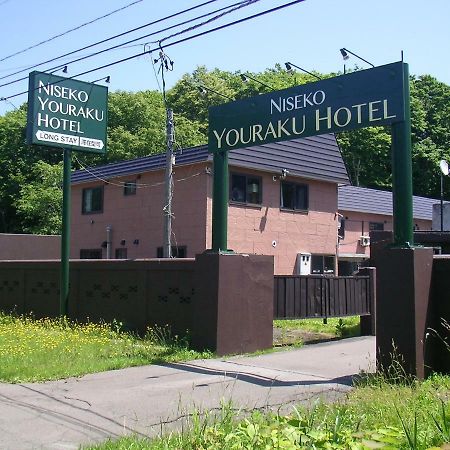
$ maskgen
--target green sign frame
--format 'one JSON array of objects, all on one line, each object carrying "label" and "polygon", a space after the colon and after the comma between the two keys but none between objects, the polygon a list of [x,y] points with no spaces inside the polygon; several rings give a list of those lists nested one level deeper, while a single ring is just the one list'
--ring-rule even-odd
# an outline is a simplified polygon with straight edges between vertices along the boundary
[{"label": "green sign frame", "polygon": [[397,62],[367,70],[354,72],[344,75],[276,91],[250,98],[240,100],[209,108],[209,123],[208,146],[210,152],[222,151],[303,137],[343,131],[370,126],[381,126],[403,121],[405,116],[403,97],[403,62]]},{"label": "green sign frame", "polygon": [[63,151],[63,192],[61,248],[60,285],[60,316],[66,316],[68,311],[70,284],[69,260],[70,252],[71,182],[71,151],[77,151],[98,154],[105,154],[107,146],[108,100],[108,91],[107,87],[43,72],[34,71],[30,73],[29,79],[27,123],[27,143],[41,146],[57,148]]},{"label": "green sign frame", "polygon": [[209,108],[208,152],[213,153],[214,171],[212,225],[212,252],[229,252],[227,245],[228,201],[228,150],[299,138],[372,126],[390,125],[392,140],[392,176],[394,245],[409,249],[413,243],[411,130],[409,72],[408,64],[401,61],[278,91]]},{"label": "green sign frame", "polygon": [[76,80],[42,72],[35,71],[30,73],[29,80],[27,128],[27,143],[69,149],[84,152],[102,154],[106,154],[108,116],[107,112],[108,88],[102,85]]}]

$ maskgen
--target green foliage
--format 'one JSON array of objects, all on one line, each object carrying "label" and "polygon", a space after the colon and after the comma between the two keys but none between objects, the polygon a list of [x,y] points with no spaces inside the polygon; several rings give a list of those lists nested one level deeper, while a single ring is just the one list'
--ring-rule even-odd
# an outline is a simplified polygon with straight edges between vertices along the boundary
[{"label": "green foliage", "polygon": [[15,178],[20,186],[20,190],[19,197],[15,203],[19,215],[22,219],[22,230],[28,233],[43,234],[60,234],[62,221],[62,174],[63,168],[61,163],[53,165],[42,161],[37,161],[31,168],[31,179],[27,182],[23,175],[19,175]]},{"label": "green foliage", "polygon": [[115,322],[111,324],[96,324],[92,323],[82,324],[71,322],[67,318],[53,319],[46,318],[37,320],[27,316],[21,317],[0,313],[0,380],[8,382],[39,381],[77,376],[89,373],[147,364],[212,357],[210,352],[199,353],[192,350],[187,346],[187,341],[179,338],[167,339],[163,342],[153,340],[150,332],[143,340],[131,333],[122,331],[122,324]]},{"label": "green foliage", "polygon": [[26,145],[25,140],[26,114],[26,107],[21,107],[20,109],[5,114],[4,116],[0,116],[0,232],[23,232],[22,218],[19,215],[17,209],[16,202],[20,195],[20,191],[22,184],[34,179],[35,175],[31,170],[34,164],[39,161],[43,161],[52,164],[56,163],[58,159],[58,152],[52,151],[48,149],[44,150],[40,147],[30,147]]},{"label": "green foliage", "polygon": [[390,189],[391,185],[391,142],[390,131],[384,127],[371,127],[358,130],[341,133],[336,136],[348,171],[349,176],[355,186],[360,186]]},{"label": "green foliage", "polygon": [[[232,72],[215,69],[210,71],[200,66],[190,74],[185,74],[167,93],[167,105],[174,109],[174,119],[176,130],[176,145],[183,148],[204,144],[207,140],[208,107],[225,102],[224,96],[237,99],[260,94],[275,89],[280,89],[316,80],[311,76],[297,71],[289,74],[280,64],[259,73],[248,73],[252,77],[269,86],[264,86],[250,79],[246,84],[240,78],[241,72]],[[34,165],[39,161],[56,165],[62,158],[60,150],[41,147],[30,147],[25,144],[26,104],[18,110],[10,112],[0,117],[0,232],[18,232],[31,231],[41,233],[58,229],[52,214],[47,222],[38,212],[32,212],[26,204],[31,192],[20,191],[29,183],[37,187],[43,198],[34,197],[41,206],[48,202],[51,189],[36,179],[41,173]],[[439,196],[440,182],[439,159],[450,159],[450,87],[429,75],[418,77],[411,77],[411,91],[413,190],[416,195],[435,197]],[[77,155],[83,165],[93,166],[110,162],[160,153],[165,150],[165,109],[161,93],[154,91],[130,92],[118,91],[109,94],[108,152],[105,156],[81,154]],[[352,182],[357,185],[391,190],[391,167],[390,132],[388,128],[380,127],[341,133],[337,137]],[[200,94],[198,86],[209,88],[205,95]],[[450,196],[450,183],[445,183],[446,196]],[[337,74],[316,74],[322,77],[329,77]]]},{"label": "green foliage", "polygon": [[[449,377],[422,383],[417,382],[414,386],[391,385],[386,378],[383,388],[376,384],[374,393],[370,392],[371,386],[355,389],[345,401],[336,404],[316,403],[310,409],[293,407],[293,413],[289,415],[255,411],[242,417],[243,411],[233,409],[231,404],[223,404],[218,413],[208,412],[194,412],[191,417],[186,417],[187,423],[182,433],[171,433],[151,440],[134,437],[128,437],[89,448],[98,450],[129,449],[212,449],[223,450],[246,449],[251,450],[288,449],[292,450],[327,449],[367,450],[380,448],[385,450],[402,449],[426,449],[449,441],[446,432],[450,425],[448,406],[438,396],[440,391],[448,389]],[[375,396],[379,397],[373,406]]]},{"label": "green foliage", "polygon": [[315,333],[321,333],[337,337],[347,337],[359,335],[359,324],[360,320],[359,316],[350,316],[352,317],[338,318],[328,318],[325,324],[323,319],[306,319],[284,320],[274,320],[274,326],[288,331],[291,330],[300,330]]},{"label": "green foliage", "polygon": [[[166,143],[166,114],[161,93],[154,91],[146,91],[134,93],[119,91],[109,94],[108,110],[108,152],[107,156],[108,162],[112,161],[123,160],[165,152]],[[187,121],[185,117],[175,116],[174,120],[176,132],[176,140],[180,146],[188,147],[205,143],[205,136],[198,131],[199,126],[195,120]]]},{"label": "green foliage", "polygon": [[[175,114],[183,117],[197,126],[197,131],[203,135],[203,143],[207,143],[207,130],[208,108],[210,106],[220,104],[226,101],[223,96],[231,98],[236,98],[236,90],[233,84],[233,75],[228,72],[223,72],[218,69],[208,72],[206,68],[202,66],[194,70],[193,74],[185,74],[167,94],[167,100],[169,107],[173,108]],[[200,94],[199,87],[205,87],[209,89],[205,94]]]}]

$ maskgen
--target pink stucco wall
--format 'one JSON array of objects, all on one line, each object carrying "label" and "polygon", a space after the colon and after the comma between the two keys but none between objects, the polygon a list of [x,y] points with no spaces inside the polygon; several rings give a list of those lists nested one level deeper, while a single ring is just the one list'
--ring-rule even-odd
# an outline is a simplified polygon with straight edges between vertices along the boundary
[{"label": "pink stucco wall", "polygon": [[[142,173],[139,179],[134,175],[109,180],[107,184],[101,181],[72,185],[72,213],[71,258],[80,258],[80,249],[98,249],[106,239],[106,228],[109,224],[112,228],[112,259],[117,248],[127,248],[127,259],[146,258],[156,258],[157,247],[163,246],[163,219],[164,171]],[[174,183],[172,237],[172,245],[187,246],[187,257],[192,257],[205,250],[206,186],[210,175],[205,173],[205,165],[197,165],[174,167]],[[104,185],[103,213],[82,214],[82,188],[92,187]],[[124,196],[122,182],[135,181],[140,185],[135,195]],[[103,249],[103,258],[106,258],[106,249]],[[126,241],[123,246],[120,241]],[[136,239],[140,242],[135,244]]]},{"label": "pink stucco wall", "polygon": [[[293,274],[295,270],[295,265],[297,253],[309,253],[331,255],[336,254],[337,224],[337,199],[336,184],[288,177],[286,181],[309,184],[309,210],[305,212],[295,212],[280,209],[280,180],[273,181],[273,174],[230,168],[235,173],[255,174],[262,177],[262,207],[246,206],[230,203],[228,213],[228,247],[236,252],[274,255],[275,274]],[[212,209],[211,193],[213,188],[211,182],[208,193],[208,244],[210,244]]]},{"label": "pink stucco wall", "polygon": [[[286,180],[309,184],[309,212],[297,212],[280,210],[280,180],[273,181],[273,174],[230,168],[234,173],[256,174],[262,177],[262,207],[246,206],[231,203],[229,207],[228,228],[228,247],[238,252],[271,255],[275,257],[275,274],[294,274],[297,253],[304,252],[319,254],[334,255],[336,251],[337,227],[337,199],[336,184],[293,178]],[[112,225],[112,258],[116,248],[127,247],[127,258],[143,258],[156,257],[156,248],[162,245],[163,233],[162,211],[163,205],[163,171],[143,173],[137,183],[158,186],[140,188],[135,196],[124,196],[120,182],[136,180],[133,176],[117,178],[106,184],[102,182],[85,183],[72,186],[72,236],[71,257],[79,259],[80,249],[98,249],[106,239],[106,226]],[[173,245],[187,246],[187,256],[191,257],[211,247],[212,217],[212,176],[206,173],[207,163],[175,168],[175,180],[184,180],[175,182],[173,202]],[[104,185],[104,209],[102,214],[81,214],[82,188]],[[140,240],[138,245],[132,244],[136,239]],[[122,240],[126,242],[124,246],[120,245]],[[103,257],[107,256],[104,248]]]},{"label": "pink stucco wall", "polygon": [[0,260],[45,260],[60,259],[60,236],[21,234],[0,234]]},{"label": "pink stucco wall", "polygon": [[[347,211],[339,211],[345,220],[345,238],[340,240],[338,254],[341,255],[356,254],[361,255],[370,256],[370,247],[361,246],[360,241],[360,236],[369,236],[369,223],[372,222],[384,223],[384,231],[392,231],[393,227],[393,216]],[[431,220],[414,219],[414,224],[415,228],[424,231],[431,230]]]}]

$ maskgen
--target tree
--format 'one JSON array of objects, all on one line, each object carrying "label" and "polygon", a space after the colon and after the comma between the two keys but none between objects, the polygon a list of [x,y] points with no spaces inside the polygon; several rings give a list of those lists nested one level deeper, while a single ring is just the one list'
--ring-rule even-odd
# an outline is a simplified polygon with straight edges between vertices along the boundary
[{"label": "tree", "polygon": [[[56,172],[60,172],[61,151],[44,147],[30,147],[25,144],[26,104],[17,110],[0,117],[0,232],[19,232],[35,230],[52,233],[60,227],[55,218],[56,210],[50,208],[50,204],[57,199]],[[249,73],[250,77],[260,81],[267,86],[252,80],[243,83],[240,71],[232,72],[215,69],[211,71],[199,66],[192,74],[185,74],[167,93],[167,106],[174,109],[176,147],[184,148],[207,143],[208,107],[229,101],[224,96],[233,99],[244,98],[317,80],[314,76],[297,72],[289,73],[280,64],[259,73]],[[76,158],[84,165],[93,166],[119,160],[130,159],[164,152],[166,148],[166,111],[161,92],[149,90],[135,93],[120,91],[109,93],[108,150],[106,155],[76,154]],[[415,195],[439,196],[439,159],[450,159],[450,87],[428,75],[418,77],[411,77],[411,93],[413,188]],[[352,182],[357,185],[386,189],[391,189],[391,141],[389,127],[363,129],[338,134],[337,138]],[[46,206],[52,211],[47,221],[43,213]],[[199,87],[207,87],[205,95],[200,94]],[[323,78],[337,75],[316,73]],[[450,195],[450,183],[446,183],[446,192]],[[75,158],[74,167],[79,167]]]},{"label": "tree", "polygon": [[21,221],[17,214],[15,202],[19,196],[20,190],[20,186],[17,182],[18,177],[24,182],[28,181],[29,177],[32,177],[30,170],[34,163],[41,160],[52,164],[61,159],[61,152],[38,146],[34,147],[28,146],[25,141],[26,117],[26,105],[24,105],[16,111],[9,112],[0,117],[0,231],[13,233],[23,231]]},{"label": "tree", "polygon": [[[236,91],[233,87],[231,79],[233,75],[228,72],[221,71],[218,69],[208,72],[205,66],[200,66],[191,74],[185,74],[167,94],[167,98],[168,106],[173,108],[175,114],[184,118],[191,122],[192,124],[203,137],[203,143],[207,142],[207,128],[208,110],[209,106],[220,104],[229,101],[227,98],[236,99]],[[205,88],[205,92],[200,92],[201,88]]]},{"label": "tree", "polygon": [[[166,111],[161,93],[154,91],[146,91],[134,93],[119,91],[110,94],[108,105],[109,110],[108,133],[108,145],[107,162],[112,161],[128,159],[164,152],[166,148]],[[205,142],[203,134],[198,131],[199,125],[194,121],[189,122],[182,116],[175,115],[174,120],[177,139],[187,146],[194,146]]]},{"label": "tree", "polygon": [[348,173],[350,179],[353,185],[377,188],[391,189],[391,142],[390,131],[384,127],[370,127],[338,134],[337,138]]},{"label": "tree", "polygon": [[[414,192],[424,196],[436,197],[440,196],[440,177],[439,160],[444,159],[450,161],[450,86],[440,82],[430,75],[424,75],[419,77],[411,79],[411,88],[412,132],[413,150],[412,154],[413,164],[413,182]],[[446,194],[450,195],[450,184],[445,182]]]},{"label": "tree", "polygon": [[37,161],[31,168],[31,179],[24,181],[21,176],[15,177],[17,182],[21,185],[19,198],[15,202],[18,214],[22,219],[22,229],[24,232],[37,234],[60,234],[62,221],[62,183],[63,163],[51,164],[41,161]]}]

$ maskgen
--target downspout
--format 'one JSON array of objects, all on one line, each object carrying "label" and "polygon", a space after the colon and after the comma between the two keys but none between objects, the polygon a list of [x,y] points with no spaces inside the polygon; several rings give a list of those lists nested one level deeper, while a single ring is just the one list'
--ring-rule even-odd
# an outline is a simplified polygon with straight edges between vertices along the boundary
[{"label": "downspout", "polygon": [[111,259],[112,241],[112,227],[113,226],[109,225],[107,226],[106,227],[106,259]]}]

